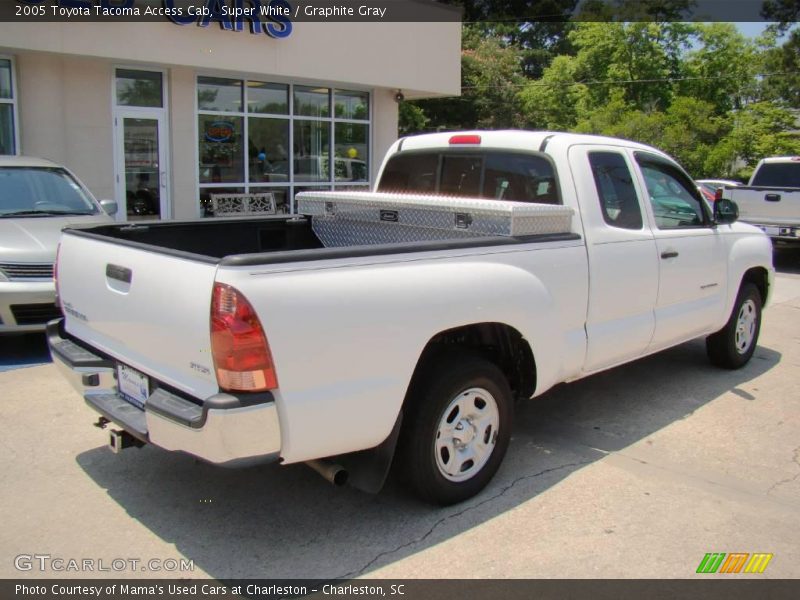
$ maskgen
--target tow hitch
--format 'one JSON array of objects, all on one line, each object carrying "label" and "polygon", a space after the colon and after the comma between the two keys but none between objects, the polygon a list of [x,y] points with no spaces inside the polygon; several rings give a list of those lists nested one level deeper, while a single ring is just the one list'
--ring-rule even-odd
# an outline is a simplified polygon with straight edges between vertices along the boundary
[{"label": "tow hitch", "polygon": [[111,430],[109,437],[109,447],[113,453],[117,454],[126,448],[135,447],[140,448],[145,445],[142,441],[136,438],[124,430]]}]

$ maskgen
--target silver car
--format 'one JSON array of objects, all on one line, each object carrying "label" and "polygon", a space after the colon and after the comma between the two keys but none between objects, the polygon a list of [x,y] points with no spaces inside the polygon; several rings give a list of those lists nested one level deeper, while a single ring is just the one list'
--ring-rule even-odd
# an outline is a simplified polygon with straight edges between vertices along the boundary
[{"label": "silver car", "polygon": [[110,201],[98,202],[80,181],[64,167],[43,159],[14,156],[0,156],[0,334],[43,331],[47,321],[60,316],[55,303],[55,288],[53,278],[53,267],[61,229],[67,226],[108,223],[113,222],[109,215],[116,213],[116,202]]}]

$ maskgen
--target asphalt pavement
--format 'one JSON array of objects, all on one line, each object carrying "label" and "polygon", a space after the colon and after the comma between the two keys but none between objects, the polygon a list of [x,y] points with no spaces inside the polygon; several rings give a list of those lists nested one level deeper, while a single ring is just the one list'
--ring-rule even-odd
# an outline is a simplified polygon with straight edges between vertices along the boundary
[{"label": "asphalt pavement", "polygon": [[[435,508],[419,503],[394,481],[374,497],[348,488],[334,488],[305,466],[264,466],[232,471],[207,465],[188,457],[147,447],[113,455],[106,447],[106,434],[91,425],[97,418],[47,360],[41,340],[18,341],[14,349],[0,338],[0,343],[0,474],[0,502],[4,524],[0,531],[0,577],[121,577],[402,578],[691,578],[707,552],[771,553],[773,557],[763,574],[747,577],[800,578],[800,262],[796,253],[778,255],[779,271],[772,305],[765,312],[761,340],[751,363],[737,372],[710,367],[701,339],[572,384],[559,386],[540,398],[519,407],[511,446],[499,473],[484,492],[459,506]],[[94,561],[95,571],[41,570],[40,563],[23,558],[34,555]],[[194,570],[164,570],[163,561],[190,560]],[[99,563],[108,568],[116,558],[126,561],[123,570],[97,571]]]}]

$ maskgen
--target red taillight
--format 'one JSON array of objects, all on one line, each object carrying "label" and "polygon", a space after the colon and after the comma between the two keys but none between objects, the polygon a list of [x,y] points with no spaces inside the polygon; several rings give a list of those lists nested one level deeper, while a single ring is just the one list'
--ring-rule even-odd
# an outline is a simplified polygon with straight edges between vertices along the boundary
[{"label": "red taillight", "polygon": [[460,134],[458,135],[454,135],[449,138],[449,145],[479,145],[481,142],[481,135],[465,134]]},{"label": "red taillight", "polygon": [[53,267],[53,274],[55,289],[55,302],[56,306],[60,308],[60,299],[58,277],[58,264],[60,249],[60,242],[58,243],[55,261]]},{"label": "red taillight", "polygon": [[214,283],[211,307],[211,346],[217,378],[220,388],[233,391],[263,391],[277,388],[278,384],[270,350],[262,327],[253,307],[239,291],[229,285]]}]

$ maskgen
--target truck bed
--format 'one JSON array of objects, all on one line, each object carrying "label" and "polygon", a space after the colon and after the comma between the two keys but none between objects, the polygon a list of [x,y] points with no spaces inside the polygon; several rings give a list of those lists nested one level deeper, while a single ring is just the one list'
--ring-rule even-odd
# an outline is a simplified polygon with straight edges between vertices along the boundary
[{"label": "truck bed", "polygon": [[109,237],[143,249],[157,249],[171,250],[173,254],[188,254],[187,258],[201,259],[205,262],[216,262],[225,256],[315,249],[324,247],[312,230],[309,218],[286,216],[223,220],[203,220],[179,222],[159,222],[155,223],[110,225],[74,231],[80,235],[100,238],[107,242]]},{"label": "truck bed", "polygon": [[302,214],[242,219],[174,222],[130,223],[72,231],[76,234],[108,242],[114,240],[136,248],[209,263],[237,265],[316,260],[344,256],[353,256],[507,244],[570,237],[572,209],[561,206],[467,198],[437,198],[434,204],[430,196],[356,192],[316,192],[297,195]]}]

